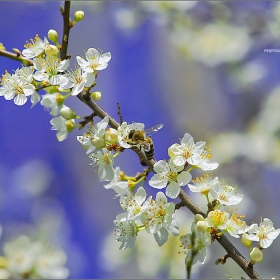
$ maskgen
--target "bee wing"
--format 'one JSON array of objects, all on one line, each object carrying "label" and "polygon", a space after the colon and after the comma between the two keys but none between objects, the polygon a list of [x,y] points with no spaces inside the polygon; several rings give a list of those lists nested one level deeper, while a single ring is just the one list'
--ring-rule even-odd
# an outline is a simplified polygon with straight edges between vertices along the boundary
[{"label": "bee wing", "polygon": [[148,133],[152,133],[156,132],[161,129],[164,125],[162,124],[157,124],[155,125],[144,130],[144,131]]}]

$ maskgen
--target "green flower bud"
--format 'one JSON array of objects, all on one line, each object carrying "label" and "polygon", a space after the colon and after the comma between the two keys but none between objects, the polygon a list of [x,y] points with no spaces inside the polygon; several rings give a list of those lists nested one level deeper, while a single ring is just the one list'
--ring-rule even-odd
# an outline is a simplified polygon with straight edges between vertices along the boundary
[{"label": "green flower bud", "polygon": [[47,55],[48,56],[55,56],[57,57],[59,53],[59,51],[57,47],[53,45],[48,44],[45,48],[45,52]]},{"label": "green flower bud", "polygon": [[75,122],[74,120],[67,120],[66,123],[66,129],[68,133],[72,132],[76,127]]},{"label": "green flower bud", "polygon": [[96,91],[92,93],[91,96],[94,100],[98,101],[101,100],[102,95],[101,92],[97,91]]},{"label": "green flower bud", "polygon": [[197,213],[194,217],[194,221],[196,225],[198,221],[204,221],[204,217],[202,215],[198,214]]},{"label": "green flower bud", "polygon": [[112,144],[117,142],[118,140],[118,132],[117,130],[112,128],[108,128],[105,133],[105,140],[110,143]]},{"label": "green flower bud", "polygon": [[76,118],[76,115],[74,111],[70,108],[66,106],[63,106],[61,110],[60,109],[60,114],[64,119],[69,120]]},{"label": "green flower bud", "polygon": [[62,105],[63,105],[65,98],[62,94],[58,93],[56,96],[56,100],[57,104],[61,106]]},{"label": "green flower bud", "polygon": [[77,22],[81,21],[84,17],[84,12],[82,11],[76,11],[74,14],[74,21]]},{"label": "green flower bud", "polygon": [[249,247],[251,247],[252,243],[252,240],[247,239],[247,237],[246,233],[243,233],[241,240],[241,242],[244,246]]},{"label": "green flower bud", "polygon": [[48,32],[48,37],[52,42],[57,43],[58,41],[58,35],[57,31],[56,31],[52,29],[51,28]]},{"label": "green flower bud", "polygon": [[91,139],[91,141],[92,145],[96,147],[97,148],[104,148],[106,147],[106,143],[104,138],[95,137]]},{"label": "green flower bud", "polygon": [[256,262],[261,262],[263,258],[263,253],[259,248],[255,247],[254,247],[252,251],[250,253],[250,257],[251,261]]},{"label": "green flower bud", "polygon": [[0,50],[6,50],[6,49],[2,43],[0,43]]}]

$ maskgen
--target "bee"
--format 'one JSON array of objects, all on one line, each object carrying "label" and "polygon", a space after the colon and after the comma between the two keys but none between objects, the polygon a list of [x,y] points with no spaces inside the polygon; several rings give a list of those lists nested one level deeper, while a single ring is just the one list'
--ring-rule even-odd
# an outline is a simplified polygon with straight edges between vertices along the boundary
[{"label": "bee", "polygon": [[[158,124],[143,130],[133,130],[129,131],[126,142],[131,145],[140,145],[140,147],[144,152],[148,160],[149,160],[153,159],[154,153],[154,145],[151,136],[146,137],[146,133],[152,133],[156,132],[162,128],[164,124]],[[141,161],[141,164],[144,165],[144,161]]]}]

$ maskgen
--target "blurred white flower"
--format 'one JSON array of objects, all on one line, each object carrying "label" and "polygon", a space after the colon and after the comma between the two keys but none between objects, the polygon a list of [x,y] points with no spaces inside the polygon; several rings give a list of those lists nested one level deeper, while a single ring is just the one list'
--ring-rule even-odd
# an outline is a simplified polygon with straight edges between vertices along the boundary
[{"label": "blurred white flower", "polygon": [[173,34],[173,43],[180,48],[185,48],[193,59],[198,60],[207,65],[213,67],[226,62],[238,61],[244,57],[251,47],[252,43],[246,28],[240,28],[236,26],[232,26],[223,24],[208,24],[199,30],[195,31],[186,30],[185,28],[175,30]]},{"label": "blurred white flower", "polygon": [[12,278],[30,278],[63,279],[67,278],[69,274],[68,269],[64,267],[66,261],[66,257],[65,253],[61,250],[53,249],[49,247],[49,245],[39,241],[33,242],[26,236],[21,236],[13,242],[6,243],[4,247],[4,256],[6,259],[6,271],[10,274]]}]

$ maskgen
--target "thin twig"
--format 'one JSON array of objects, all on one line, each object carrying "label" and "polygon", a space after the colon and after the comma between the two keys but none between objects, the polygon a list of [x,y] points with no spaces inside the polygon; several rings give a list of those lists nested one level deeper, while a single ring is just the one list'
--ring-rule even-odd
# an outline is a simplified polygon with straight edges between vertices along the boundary
[{"label": "thin twig", "polygon": [[124,123],[123,122],[122,114],[121,113],[121,109],[119,103],[117,102],[118,113],[120,120],[120,124]]},{"label": "thin twig", "polygon": [[70,28],[71,28],[69,23],[70,11],[70,1],[65,1],[64,4],[64,8],[62,12],[61,10],[61,13],[63,17],[63,33],[61,49],[60,56],[61,60],[62,60],[66,59],[67,55],[68,44],[69,40],[69,36]]},{"label": "thin twig", "polygon": [[23,63],[24,65],[31,66],[33,65],[33,61],[28,59],[29,58],[25,58],[21,55],[6,51],[7,50],[0,50],[0,56],[3,56]]}]

